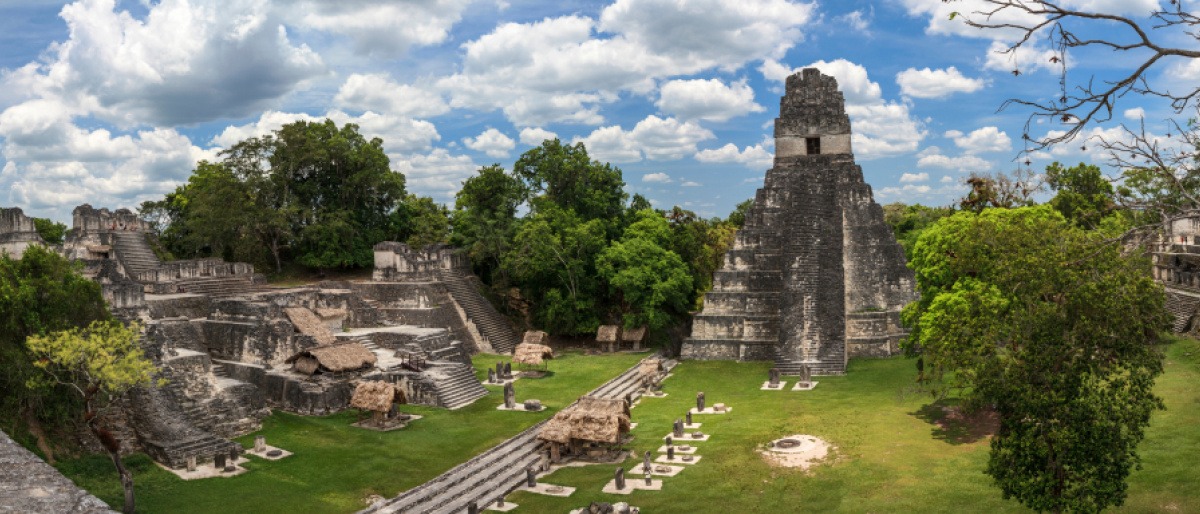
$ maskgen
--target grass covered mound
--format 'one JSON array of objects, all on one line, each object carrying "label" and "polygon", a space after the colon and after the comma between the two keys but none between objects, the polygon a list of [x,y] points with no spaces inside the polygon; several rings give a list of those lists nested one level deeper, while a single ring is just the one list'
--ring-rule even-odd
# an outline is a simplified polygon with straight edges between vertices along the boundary
[{"label": "grass covered mound", "polygon": [[[903,394],[912,387],[915,371],[912,359],[853,360],[845,377],[820,377],[820,385],[812,392],[759,391],[770,365],[726,362],[683,362],[663,385],[669,397],[643,400],[633,411],[635,442],[629,446],[639,453],[659,447],[672,422],[693,405],[696,391],[704,391],[709,405],[722,401],[735,409],[728,415],[694,416],[711,440],[694,444],[703,460],[673,477],[664,477],[663,491],[641,491],[628,495],[606,495],[599,491],[613,476],[614,466],[562,469],[542,481],[580,488],[568,499],[517,492],[507,498],[522,507],[516,512],[566,512],[594,501],[626,501],[648,512],[833,512],[1029,512],[1017,502],[1004,500],[983,473],[989,449],[988,434],[995,422],[986,415],[962,416],[951,403],[933,404],[928,396]],[[1200,342],[1181,339],[1163,347],[1168,359],[1155,391],[1166,400],[1167,410],[1156,412],[1140,449],[1144,469],[1133,473],[1126,505],[1116,511],[1139,512],[1200,512],[1200,467],[1200,414]],[[812,434],[835,446],[825,463],[809,469],[771,467],[758,452],[760,444],[792,434]],[[638,462],[632,459],[623,464],[627,472]]]},{"label": "grass covered mound", "polygon": [[[635,441],[629,447],[639,453],[657,448],[675,420],[694,404],[695,392],[704,390],[709,405],[720,402],[735,407],[729,415],[695,416],[711,439],[696,445],[704,459],[674,477],[665,477],[662,492],[641,491],[624,497],[599,492],[615,469],[609,465],[562,469],[542,481],[580,488],[568,499],[514,492],[508,499],[522,506],[515,512],[565,512],[593,501],[628,501],[650,512],[792,512],[799,508],[814,512],[1025,512],[1017,502],[1003,500],[983,472],[987,457],[989,418],[958,415],[952,403],[932,405],[928,396],[909,394],[915,374],[913,360],[852,360],[847,377],[822,377],[816,390],[809,392],[759,391],[770,365],[726,362],[683,362],[663,385],[668,397],[644,399],[633,411]],[[270,443],[299,453],[275,464],[251,459],[251,473],[231,478],[184,482],[157,468],[144,457],[130,459],[137,482],[140,512],[352,512],[364,506],[361,499],[373,493],[388,497],[427,480],[552,414],[575,398],[631,366],[641,356],[625,355],[596,357],[568,354],[550,362],[550,377],[516,382],[517,401],[536,397],[552,408],[539,413],[509,413],[494,410],[502,401],[500,390],[457,412],[406,405],[402,410],[426,416],[400,432],[380,433],[350,428],[354,412],[319,418],[276,414],[267,419],[263,432]],[[1200,469],[1194,465],[1200,457],[1200,341],[1178,340],[1163,346],[1167,359],[1156,389],[1168,408],[1156,413],[1140,448],[1144,468],[1131,476],[1129,498],[1119,512],[1200,512]],[[769,440],[792,434],[812,434],[835,446],[826,462],[809,469],[771,467],[756,450]],[[58,466],[79,484],[109,502],[119,499],[120,487],[107,459],[95,456]],[[484,355],[474,359],[481,379],[500,357]],[[255,433],[239,440],[249,447]],[[627,471],[639,461],[631,459],[624,464]]]},{"label": "grass covered mound", "polygon": [[[577,398],[634,365],[643,355],[622,354],[594,357],[569,352],[550,362],[550,375],[540,379],[520,379],[514,384],[517,400],[538,399],[550,408],[536,413],[496,411],[504,399],[500,387],[490,387],[491,394],[462,409],[456,411],[412,405],[401,406],[401,411],[424,416],[401,431],[377,432],[351,427],[358,414],[353,410],[325,417],[309,417],[277,412],[266,419],[262,430],[238,439],[245,447],[252,447],[254,435],[265,435],[269,444],[297,453],[275,463],[249,456],[248,473],[234,477],[184,481],[159,468],[142,453],[126,460],[133,473],[139,513],[347,513],[367,507],[363,499],[371,495],[390,497],[430,479],[548,417]],[[109,459],[100,455],[60,463],[57,467],[79,485],[112,505],[121,505],[122,489]],[[473,358],[478,377],[486,378],[486,370],[509,358],[482,354]]]}]

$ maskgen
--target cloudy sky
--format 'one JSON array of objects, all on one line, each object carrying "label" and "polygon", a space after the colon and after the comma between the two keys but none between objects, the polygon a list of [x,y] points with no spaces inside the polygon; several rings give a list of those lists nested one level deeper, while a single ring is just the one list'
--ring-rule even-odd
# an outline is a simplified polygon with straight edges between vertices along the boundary
[{"label": "cloudy sky", "polygon": [[[406,174],[410,190],[449,203],[463,180],[484,164],[509,166],[524,151],[550,137],[584,142],[593,157],[620,166],[631,193],[643,193],[659,207],[684,206],[707,216],[723,216],[760,186],[772,159],[772,126],[786,75],[812,65],[838,78],[852,122],[854,151],[879,201],[946,205],[963,194],[962,179],[971,171],[1011,171],[1016,165],[1027,111],[996,109],[1010,96],[1038,99],[1053,94],[1057,79],[1043,47],[1009,57],[996,52],[1011,34],[978,32],[949,17],[951,11],[971,12],[977,0],[822,0],[629,0],[601,1],[481,0],[301,0],[81,1],[0,0],[0,204],[67,221],[75,204],[132,208],[183,183],[199,159],[215,159],[219,149],[301,118],[357,123],[365,134],[383,138],[394,170]],[[1171,111],[1165,103],[1128,97],[1101,131],[1145,118],[1148,130],[1163,130]],[[1088,54],[1075,61],[1074,77],[1129,69],[1133,58]],[[1054,160],[1100,162],[1103,157],[1079,142],[1035,155],[1035,170]],[[1140,15],[1156,7],[1156,0],[1062,0],[1066,4]],[[1200,80],[1200,64],[1166,61],[1150,75],[1154,80],[1193,84]],[[1062,127],[1033,126],[1038,136]]]}]

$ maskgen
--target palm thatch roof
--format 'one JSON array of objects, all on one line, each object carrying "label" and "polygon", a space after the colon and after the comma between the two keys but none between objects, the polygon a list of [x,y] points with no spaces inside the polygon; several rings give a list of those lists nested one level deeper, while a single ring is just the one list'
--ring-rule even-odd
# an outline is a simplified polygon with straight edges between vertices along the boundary
[{"label": "palm thatch roof", "polygon": [[589,441],[615,444],[621,441],[622,434],[628,433],[630,426],[630,415],[624,399],[583,396],[574,404],[559,412],[543,425],[538,435],[538,439],[566,444],[573,440]]},{"label": "palm thatch roof", "polygon": [[603,325],[598,328],[596,339],[597,342],[610,343],[618,341],[619,325]]},{"label": "palm thatch roof", "polygon": [[659,374],[663,369],[663,364],[660,358],[648,358],[643,360],[639,364],[639,374],[642,376],[653,376]]},{"label": "palm thatch roof", "polygon": [[537,366],[543,364],[543,359],[553,359],[553,351],[549,346],[524,342],[515,347],[512,363]]},{"label": "palm thatch roof", "polygon": [[378,412],[388,412],[394,403],[407,403],[404,391],[390,383],[372,380],[359,382],[352,396],[350,403],[350,407]]},{"label": "palm thatch roof", "polygon": [[646,334],[647,328],[645,325],[631,329],[623,329],[621,332],[621,342],[635,342],[639,343],[643,341]]},{"label": "palm thatch roof", "polygon": [[546,332],[542,331],[531,330],[525,332],[523,338],[522,343],[541,345],[544,344],[548,336]]},{"label": "palm thatch roof", "polygon": [[282,309],[299,333],[313,337],[319,345],[327,345],[336,342],[336,338],[322,319],[312,311],[303,307],[287,307]]},{"label": "palm thatch roof", "polygon": [[374,366],[378,357],[361,343],[356,341],[348,341],[329,345],[313,347],[302,351],[288,358],[285,363],[294,363],[295,370],[307,374],[312,374],[318,371],[333,372],[353,371]]}]

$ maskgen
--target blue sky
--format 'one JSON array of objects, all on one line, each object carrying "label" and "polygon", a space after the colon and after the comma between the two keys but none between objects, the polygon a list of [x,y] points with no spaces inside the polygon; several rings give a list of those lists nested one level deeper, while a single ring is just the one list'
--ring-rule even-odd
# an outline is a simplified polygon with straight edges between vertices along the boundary
[{"label": "blue sky", "polygon": [[[801,1],[775,0],[617,0],[612,2],[488,0],[358,0],[353,2],[216,0],[118,2],[83,0],[74,3],[0,0],[0,206],[21,206],[28,214],[66,220],[75,204],[128,208],[162,195],[186,180],[198,159],[215,159],[220,148],[295,120],[331,118],[360,124],[363,133],[383,138],[394,169],[406,174],[410,191],[450,203],[461,182],[485,164],[511,165],[518,155],[548,136],[585,143],[593,157],[621,167],[630,192],[646,195],[658,207],[683,206],[706,216],[723,216],[760,186],[772,159],[772,127],[785,76],[801,67],[816,66],[839,79],[853,124],[855,155],[879,201],[947,205],[966,192],[961,180],[971,172],[1009,172],[1018,164],[1026,110],[996,110],[1007,97],[1038,99],[1054,94],[1057,79],[1042,42],[1013,58],[996,52],[1012,34],[976,31],[949,17],[949,11],[972,12],[979,0]],[[1148,130],[1163,132],[1172,113],[1166,103],[1132,96],[1122,100],[1111,121],[1086,133],[1116,135],[1119,123],[1146,121]],[[1137,57],[1083,52],[1072,56],[1072,77],[1107,76],[1129,68]],[[1103,163],[1098,148],[1079,141],[1032,155],[1035,171],[1052,161]],[[1162,85],[1200,82],[1200,64],[1166,61],[1149,76]],[[1067,5],[1140,15],[1157,7],[1156,0],[1064,0]],[[1063,127],[1033,126],[1034,137]]]}]

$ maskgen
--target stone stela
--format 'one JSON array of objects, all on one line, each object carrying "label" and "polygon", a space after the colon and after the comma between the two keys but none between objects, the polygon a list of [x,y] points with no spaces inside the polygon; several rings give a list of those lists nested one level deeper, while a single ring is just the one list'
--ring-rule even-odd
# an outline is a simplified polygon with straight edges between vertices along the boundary
[{"label": "stone stela", "polygon": [[906,335],[899,322],[900,309],[915,297],[913,273],[905,265],[905,258],[852,154],[850,122],[836,80],[811,68],[788,77],[775,126],[776,158],[750,208],[721,269],[713,274],[713,291],[706,293],[703,311],[694,317],[692,335],[683,343],[682,358],[774,362],[782,375],[795,376],[805,364],[817,375],[844,374],[849,356],[885,356],[897,353],[899,341]]}]

